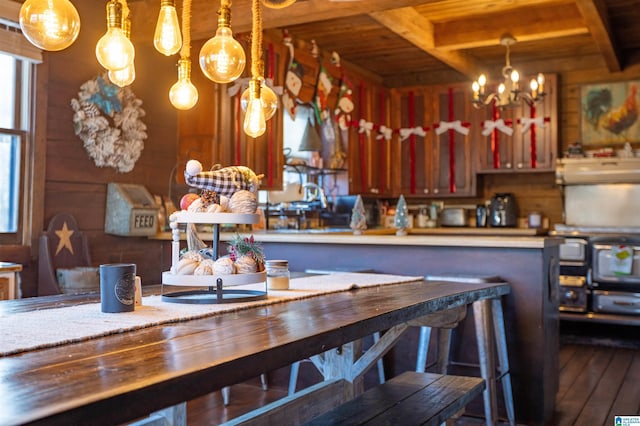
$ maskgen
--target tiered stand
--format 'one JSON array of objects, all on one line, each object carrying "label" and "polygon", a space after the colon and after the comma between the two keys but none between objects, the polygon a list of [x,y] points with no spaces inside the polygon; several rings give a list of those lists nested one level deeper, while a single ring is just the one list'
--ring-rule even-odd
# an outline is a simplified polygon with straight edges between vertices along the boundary
[{"label": "tiered stand", "polygon": [[[172,266],[170,271],[162,272],[162,300],[167,302],[193,304],[214,304],[253,301],[267,298],[266,272],[223,275],[176,275],[176,270],[180,255],[180,233],[179,224],[213,224],[213,235],[212,246],[214,259],[218,259],[220,228],[220,224],[257,224],[260,218],[257,214],[218,213],[196,213],[184,211],[180,211],[172,214],[170,218],[170,226],[172,230]],[[176,286],[203,287],[205,288],[168,293],[164,293],[165,285]],[[234,289],[230,287],[255,283],[264,283],[264,291],[260,290]]]}]

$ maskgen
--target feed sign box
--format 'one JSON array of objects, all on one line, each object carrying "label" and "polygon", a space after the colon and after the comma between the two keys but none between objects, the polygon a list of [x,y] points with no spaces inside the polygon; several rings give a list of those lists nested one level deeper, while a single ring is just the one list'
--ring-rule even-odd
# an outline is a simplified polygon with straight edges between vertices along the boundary
[{"label": "feed sign box", "polygon": [[113,183],[109,183],[107,190],[107,197],[105,223],[105,233],[123,236],[148,236],[157,234],[158,207],[155,202],[153,197],[144,186],[133,184]]}]

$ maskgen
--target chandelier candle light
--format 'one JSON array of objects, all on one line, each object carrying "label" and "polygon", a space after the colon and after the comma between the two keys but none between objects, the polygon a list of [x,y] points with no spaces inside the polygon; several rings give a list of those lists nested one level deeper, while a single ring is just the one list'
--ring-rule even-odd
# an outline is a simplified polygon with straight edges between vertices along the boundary
[{"label": "chandelier candle light", "polygon": [[231,4],[231,0],[222,0],[218,20],[218,27],[215,36],[207,41],[200,50],[199,59],[200,66],[206,77],[215,82],[220,83],[228,83],[237,79],[245,69],[246,57],[243,47],[238,41],[234,39],[230,26],[231,14],[230,8]]},{"label": "chandelier candle light", "polygon": [[161,6],[154,34],[154,45],[157,51],[167,56],[177,54],[182,45],[182,37],[174,0],[161,0]]},{"label": "chandelier candle light", "polygon": [[122,29],[123,17],[123,5],[117,0],[110,0],[107,4],[106,8],[107,12],[107,32],[101,37],[96,46],[96,56],[100,64],[109,71],[115,71],[124,69],[133,62],[135,55],[135,48]]},{"label": "chandelier candle light", "polygon": [[519,84],[520,76],[519,72],[512,67],[510,61],[510,46],[516,43],[516,39],[510,35],[504,35],[499,42],[506,47],[506,63],[502,70],[504,82],[499,84],[497,92],[488,94],[486,89],[487,79],[485,75],[481,74],[476,82],[475,80],[472,85],[474,106],[478,108],[488,105],[494,102],[497,107],[501,108],[514,107],[520,100],[524,100],[530,106],[539,101],[545,96],[544,87],[545,80],[543,74],[539,73],[536,78],[530,80],[530,92],[522,91],[519,88]]},{"label": "chandelier candle light", "polygon": [[22,4],[19,15],[19,21],[22,32],[29,41],[38,48],[49,51],[57,51],[65,49],[75,41],[80,31],[80,18],[78,12],[69,0],[27,0]]},{"label": "chandelier candle light", "polygon": [[192,83],[190,79],[191,75],[190,42],[191,0],[185,0],[183,3],[182,17],[183,33],[183,42],[178,63],[178,81],[171,87],[169,95],[170,101],[175,108],[182,110],[188,110],[194,107],[198,100],[198,93],[197,89]]}]

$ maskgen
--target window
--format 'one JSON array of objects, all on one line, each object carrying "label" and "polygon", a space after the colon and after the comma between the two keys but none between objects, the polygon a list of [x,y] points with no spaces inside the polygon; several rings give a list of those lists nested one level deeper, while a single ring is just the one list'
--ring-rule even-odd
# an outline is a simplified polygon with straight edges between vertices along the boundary
[{"label": "window", "polygon": [[31,198],[31,183],[29,173],[31,166],[27,164],[28,153],[32,151],[33,129],[33,107],[35,64],[41,62],[41,52],[29,43],[20,32],[17,20],[20,3],[4,0],[0,0],[0,215],[0,244],[30,244],[29,232],[31,226],[29,202]]}]

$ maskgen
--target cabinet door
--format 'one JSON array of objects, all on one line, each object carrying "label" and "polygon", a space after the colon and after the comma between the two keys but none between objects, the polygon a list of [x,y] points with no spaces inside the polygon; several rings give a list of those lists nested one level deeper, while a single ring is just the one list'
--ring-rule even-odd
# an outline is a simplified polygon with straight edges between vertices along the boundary
[{"label": "cabinet door", "polygon": [[[518,171],[554,171],[557,151],[557,78],[554,74],[546,76],[545,88],[546,96],[539,102],[532,106],[524,105],[520,108],[519,122],[514,135],[514,154],[513,159],[514,169]],[[535,119],[542,122],[542,126],[538,124],[531,124],[527,128],[526,119]]]},{"label": "cabinet door", "polygon": [[[422,197],[432,195],[432,173],[434,157],[431,150],[431,144],[432,132],[428,131],[423,136],[413,133],[409,135],[394,134],[391,149],[391,159],[393,166],[391,173],[394,195],[398,195]],[[417,127],[429,127],[433,121],[432,95],[429,88],[405,88],[392,91],[392,113],[391,120],[394,129],[413,129]]]},{"label": "cabinet door", "polygon": [[[472,108],[470,100],[470,90],[462,85],[439,87],[435,89],[433,95],[434,121],[434,128],[431,132],[433,160],[431,194],[439,196],[475,196],[475,175],[472,165],[471,147],[472,135],[470,130],[471,122],[466,122],[472,114]],[[438,126],[444,126],[448,123],[455,123],[460,121],[460,124],[443,132],[438,131]],[[463,134],[462,129],[468,130],[468,134]]]},{"label": "cabinet door", "polygon": [[515,132],[516,124],[514,117],[520,114],[514,114],[514,109],[499,109],[493,104],[474,110],[473,119],[473,139],[478,144],[477,153],[477,172],[481,173],[486,172],[503,172],[513,170],[513,160],[514,134],[510,135],[496,128],[488,135],[483,134],[485,121],[495,122],[501,119],[507,127]]}]

